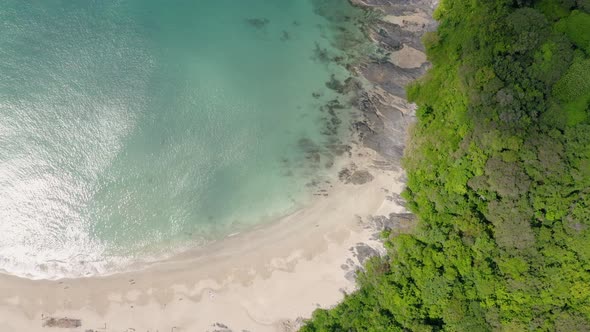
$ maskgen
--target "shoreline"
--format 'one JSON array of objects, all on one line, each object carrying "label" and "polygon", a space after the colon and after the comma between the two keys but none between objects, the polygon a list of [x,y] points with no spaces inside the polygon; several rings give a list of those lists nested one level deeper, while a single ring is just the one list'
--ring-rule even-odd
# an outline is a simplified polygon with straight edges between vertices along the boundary
[{"label": "shoreline", "polygon": [[[404,84],[421,76],[429,68],[419,38],[424,32],[435,27],[435,22],[424,23],[425,15],[431,14],[436,0],[418,0],[411,4],[397,4],[392,1],[350,0],[354,5],[382,11],[385,16],[368,31],[369,37],[383,52],[386,62],[367,61],[353,70],[372,85],[372,89],[359,91],[356,106],[362,113],[362,119],[352,125],[360,137],[350,162],[357,166],[356,170],[369,172],[373,180],[360,184],[336,182],[327,197],[318,197],[307,206],[276,221],[267,223],[175,256],[170,259],[149,264],[139,270],[103,276],[53,280],[33,280],[0,274],[0,331],[70,331],[74,332],[171,331],[259,331],[280,332],[297,331],[305,318],[309,318],[314,309],[331,307],[341,300],[346,292],[354,291],[355,272],[367,258],[384,252],[378,235],[385,228],[401,233],[412,228],[413,222],[407,215],[399,196],[404,186],[404,174],[400,166],[408,126],[413,122],[413,107],[405,101]],[[48,327],[43,324],[67,325],[71,328]]]},{"label": "shoreline", "polygon": [[[167,331],[175,327],[180,331],[226,331],[220,326],[227,326],[227,331],[292,331],[301,321],[293,317],[307,317],[319,305],[330,305],[340,300],[344,291],[351,292],[354,288],[354,272],[366,258],[379,250],[380,244],[376,236],[384,226],[382,221],[376,222],[370,216],[404,212],[404,208],[386,197],[400,192],[403,187],[402,172],[372,168],[373,181],[362,184],[339,184],[329,195],[274,223],[227,238],[211,245],[153,265],[139,271],[122,273],[109,276],[54,280],[31,280],[8,276],[0,276],[0,317],[11,317],[0,321],[0,331],[46,331],[53,330],[42,326],[48,317],[79,319],[82,325],[73,331],[128,331],[154,330]],[[377,155],[366,149],[358,156],[370,160]]]}]

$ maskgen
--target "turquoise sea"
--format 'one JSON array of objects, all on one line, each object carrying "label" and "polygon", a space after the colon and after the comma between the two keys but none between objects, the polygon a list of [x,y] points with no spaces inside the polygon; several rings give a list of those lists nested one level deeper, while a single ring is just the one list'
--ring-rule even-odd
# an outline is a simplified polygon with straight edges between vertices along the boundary
[{"label": "turquoise sea", "polygon": [[349,77],[343,65],[352,60],[342,49],[353,47],[360,33],[356,24],[360,12],[343,0],[228,0],[156,1],[152,0],[40,1],[0,0],[0,271],[32,278],[73,277],[117,272],[132,262],[161,259],[184,250],[270,220],[298,208],[312,197],[310,183],[330,179],[337,171],[331,165],[336,155],[329,147],[347,143],[352,109],[337,107],[337,120],[326,112],[326,103],[346,99],[326,86],[326,82]]}]

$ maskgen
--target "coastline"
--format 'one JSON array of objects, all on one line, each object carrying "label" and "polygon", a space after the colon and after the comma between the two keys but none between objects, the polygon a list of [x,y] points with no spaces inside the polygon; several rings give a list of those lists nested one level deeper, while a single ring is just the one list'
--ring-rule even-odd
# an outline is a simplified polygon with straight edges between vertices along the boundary
[{"label": "coastline", "polygon": [[[400,193],[403,187],[403,172],[371,168],[374,180],[363,184],[339,184],[328,194],[312,204],[272,224],[239,234],[205,247],[153,265],[143,270],[102,277],[54,280],[30,280],[7,276],[0,276],[0,331],[49,331],[53,329],[42,326],[48,317],[80,319],[82,326],[68,331],[135,331],[154,330],[167,331],[175,327],[177,331],[293,331],[301,320],[296,317],[307,317],[316,307],[334,304],[341,299],[344,291],[351,292],[354,288],[354,272],[366,258],[380,249],[378,233],[386,226],[382,220],[375,220],[370,216],[404,212],[404,207],[386,197]],[[361,159],[372,160],[377,155],[368,149],[357,154]],[[404,224],[394,226],[410,227],[403,219],[398,219]]]},{"label": "coastline", "polygon": [[[425,25],[424,18],[436,4],[430,0],[418,0],[411,4],[400,5],[385,1],[351,0],[352,4],[383,11],[385,15],[369,33],[371,39],[388,53],[388,61],[363,63],[355,71],[374,86],[371,90],[360,91],[356,103],[364,118],[353,125],[360,138],[350,162],[355,164],[358,170],[368,171],[374,179],[361,184],[339,183],[309,205],[281,219],[151,265],[141,270],[100,277],[54,280],[30,280],[0,274],[0,331],[223,331],[296,331],[304,319],[309,317],[314,309],[330,307],[342,299],[344,292],[354,291],[354,273],[368,257],[380,253],[383,247],[377,235],[386,227],[402,232],[413,226],[398,198],[404,186],[404,175],[399,165],[403,151],[407,129],[413,118],[413,107],[404,100],[404,85],[423,74],[428,67],[419,38],[426,31],[435,27],[432,19]],[[50,318],[64,318],[80,320],[81,325],[73,328],[44,327]]]}]

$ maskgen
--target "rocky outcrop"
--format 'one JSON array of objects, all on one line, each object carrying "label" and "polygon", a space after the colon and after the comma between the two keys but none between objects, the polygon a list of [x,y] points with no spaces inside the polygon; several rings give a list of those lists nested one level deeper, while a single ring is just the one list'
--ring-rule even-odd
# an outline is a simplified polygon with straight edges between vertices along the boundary
[{"label": "rocky outcrop", "polygon": [[356,106],[363,111],[364,119],[354,124],[364,145],[376,151],[394,164],[398,164],[403,154],[407,128],[415,120],[415,106],[407,102],[405,86],[424,74],[429,67],[421,40],[425,32],[435,30],[437,22],[432,19],[433,12],[439,0],[350,0],[353,5],[380,12],[380,19],[369,25],[366,32],[378,48],[379,57],[361,63],[354,70],[372,84],[372,88],[359,93]]}]

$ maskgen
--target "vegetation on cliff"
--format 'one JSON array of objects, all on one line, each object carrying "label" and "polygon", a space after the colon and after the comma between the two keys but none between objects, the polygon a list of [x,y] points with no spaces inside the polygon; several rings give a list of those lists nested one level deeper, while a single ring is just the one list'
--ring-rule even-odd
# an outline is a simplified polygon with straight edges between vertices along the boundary
[{"label": "vegetation on cliff", "polygon": [[434,16],[440,23],[438,30],[425,36],[424,41],[432,68],[425,77],[408,88],[408,98],[419,105],[418,122],[412,130],[404,161],[409,180],[405,196],[409,207],[419,218],[418,228],[411,235],[387,236],[388,256],[371,260],[358,278],[359,289],[332,310],[317,310],[301,331],[590,331],[590,0],[442,0]]}]

